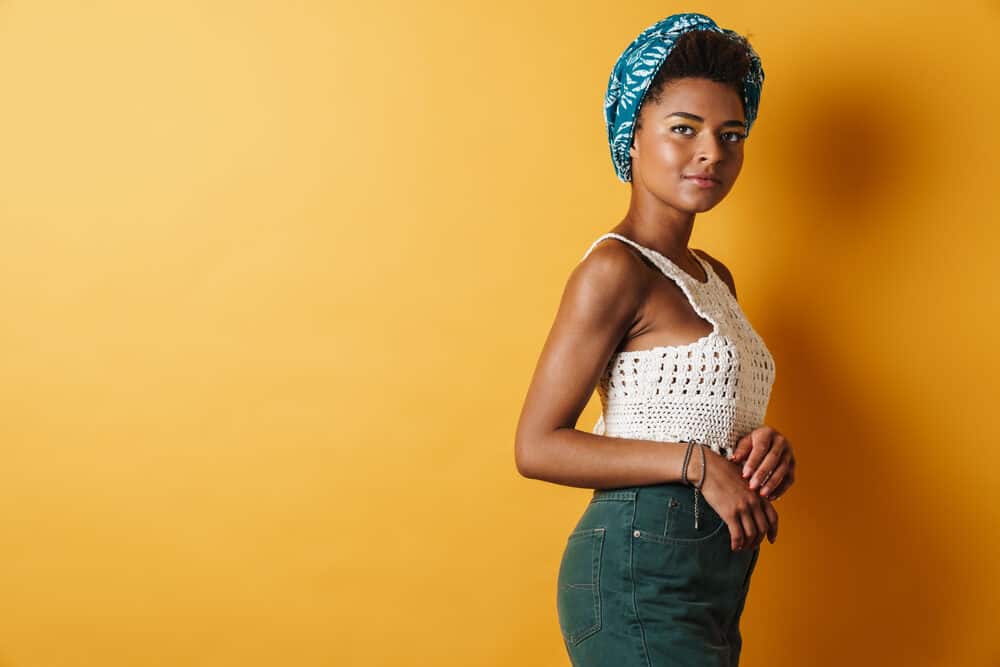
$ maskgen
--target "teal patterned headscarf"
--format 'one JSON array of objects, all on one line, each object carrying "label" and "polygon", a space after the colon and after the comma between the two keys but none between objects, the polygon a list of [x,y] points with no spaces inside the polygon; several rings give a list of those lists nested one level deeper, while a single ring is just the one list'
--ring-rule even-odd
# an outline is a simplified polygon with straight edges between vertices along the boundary
[{"label": "teal patterned headscarf", "polygon": [[[736,32],[721,28],[708,16],[697,13],[682,13],[669,16],[646,28],[624,51],[615,64],[610,77],[604,103],[604,115],[614,168],[620,181],[631,182],[632,171],[629,150],[633,139],[634,123],[645,93],[680,36],[688,31],[709,30],[734,38],[740,38]],[[760,59],[749,44],[750,69],[743,82],[743,100],[745,108],[747,135],[756,119],[764,77]]]}]

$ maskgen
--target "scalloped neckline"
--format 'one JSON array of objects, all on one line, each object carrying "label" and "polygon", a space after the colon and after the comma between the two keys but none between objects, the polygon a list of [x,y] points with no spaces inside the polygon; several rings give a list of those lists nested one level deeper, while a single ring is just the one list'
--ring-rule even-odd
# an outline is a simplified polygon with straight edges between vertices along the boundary
[{"label": "scalloped neckline", "polygon": [[639,356],[649,354],[664,353],[667,351],[683,351],[689,348],[694,348],[704,345],[712,339],[721,336],[713,324],[713,330],[707,334],[696,340],[686,343],[670,345],[662,345],[649,348],[634,350],[624,350],[617,352],[612,355],[612,359],[622,356],[631,355],[637,355]]}]

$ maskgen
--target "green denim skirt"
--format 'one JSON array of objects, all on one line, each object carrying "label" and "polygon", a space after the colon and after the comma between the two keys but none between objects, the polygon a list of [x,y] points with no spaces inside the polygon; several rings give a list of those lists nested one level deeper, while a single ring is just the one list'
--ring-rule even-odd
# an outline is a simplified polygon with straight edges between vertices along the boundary
[{"label": "green denim skirt", "polygon": [[680,482],[645,486],[597,490],[568,538],[558,571],[557,612],[562,636],[573,667],[737,667],[742,644],[739,622],[760,549],[731,551],[728,524],[703,498],[699,498],[699,527],[695,529],[694,488]]}]

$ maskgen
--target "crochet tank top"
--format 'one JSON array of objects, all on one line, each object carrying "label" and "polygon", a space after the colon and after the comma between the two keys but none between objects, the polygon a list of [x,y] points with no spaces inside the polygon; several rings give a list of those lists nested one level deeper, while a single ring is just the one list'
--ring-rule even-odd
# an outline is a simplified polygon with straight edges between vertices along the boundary
[{"label": "crochet tank top", "polygon": [[691,343],[615,353],[610,359],[597,386],[603,409],[592,433],[613,437],[674,442],[694,439],[730,459],[737,442],[750,431],[762,425],[775,375],[774,360],[762,339],[753,328],[726,284],[714,271],[710,264],[695,255],[707,275],[706,283],[696,279],[659,252],[645,247],[620,234],[608,233],[598,238],[584,254],[585,259],[599,242],[610,237],[632,245],[681,288],[696,312],[714,327],[710,333]]}]

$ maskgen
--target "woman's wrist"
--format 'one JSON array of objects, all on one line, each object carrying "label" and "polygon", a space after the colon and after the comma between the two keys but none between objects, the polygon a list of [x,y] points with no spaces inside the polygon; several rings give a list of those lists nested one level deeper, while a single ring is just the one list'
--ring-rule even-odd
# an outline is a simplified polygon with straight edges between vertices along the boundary
[{"label": "woman's wrist", "polygon": [[684,455],[682,460],[679,478],[682,483],[699,488],[703,485],[706,477],[708,454],[713,453],[707,445],[693,440],[681,440],[680,443],[685,445]]}]

